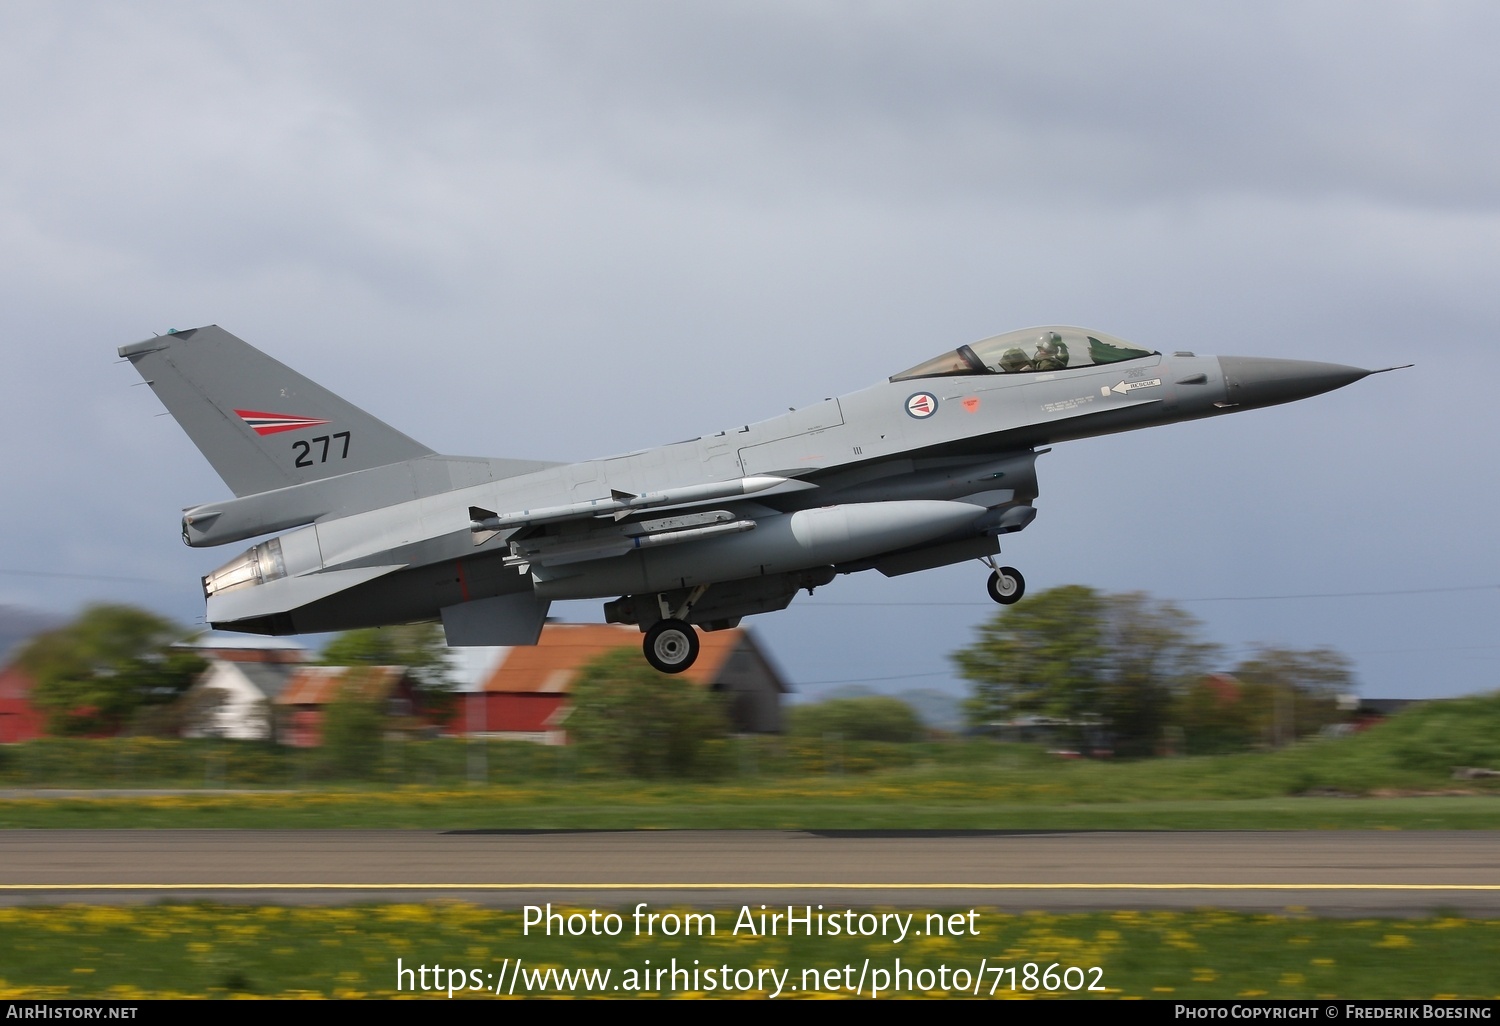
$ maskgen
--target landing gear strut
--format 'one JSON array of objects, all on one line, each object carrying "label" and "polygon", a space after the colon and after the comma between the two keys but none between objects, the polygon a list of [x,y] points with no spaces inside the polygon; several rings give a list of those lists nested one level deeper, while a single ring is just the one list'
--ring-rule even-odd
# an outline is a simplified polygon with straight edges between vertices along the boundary
[{"label": "landing gear strut", "polygon": [[696,630],[689,624],[677,619],[661,619],[646,631],[643,644],[644,656],[649,664],[662,673],[675,674],[686,670],[694,663],[699,653],[699,640]]},{"label": "landing gear strut", "polygon": [[1025,592],[1025,581],[1023,575],[1015,567],[997,566],[991,557],[983,557],[982,561],[993,570],[987,582],[987,590],[990,598],[997,603],[1004,605],[1014,604],[1022,598]]}]

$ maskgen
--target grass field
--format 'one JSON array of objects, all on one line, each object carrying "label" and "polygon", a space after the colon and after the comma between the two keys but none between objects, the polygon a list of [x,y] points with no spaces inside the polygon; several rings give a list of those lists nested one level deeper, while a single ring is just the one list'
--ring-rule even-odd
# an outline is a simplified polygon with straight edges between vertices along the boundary
[{"label": "grass field", "polygon": [[[1132,761],[1060,759],[1038,746],[971,740],[903,744],[845,742],[830,737],[744,738],[720,742],[709,780],[629,782],[579,749],[503,742],[470,746],[458,741],[389,742],[374,749],[362,781],[330,780],[321,753],[260,744],[145,739],[49,740],[0,748],[0,788],[18,788],[25,796],[0,799],[0,827],[119,826],[510,828],[1054,828],[1145,829],[1202,828],[1500,828],[1500,777],[1454,781],[1454,767],[1500,767],[1500,694],[1421,705],[1357,736],[1306,741],[1276,752]],[[193,788],[191,795],[59,798],[42,792],[57,787],[92,789]]]},{"label": "grass field", "polygon": [[[631,909],[618,909],[618,936],[550,937],[523,933],[523,912],[458,904],[295,907],[190,904],[123,907],[0,908],[0,999],[275,996],[388,997],[404,994],[446,1001],[448,984],[464,997],[603,993],[612,996],[770,996],[780,984],[780,997],[852,996],[857,983],[864,997],[879,983],[887,996],[1230,998],[1500,998],[1500,921],[1440,917],[1424,920],[1320,920],[1298,915],[1250,915],[1218,911],[1073,914],[1008,914],[991,909],[957,910],[958,935],[916,935],[932,924],[917,910],[904,940],[893,921],[878,935],[880,909],[824,909],[868,936],[758,936],[744,931],[741,907],[710,910],[658,909],[663,915],[712,912],[713,936],[704,918],[692,922],[704,936],[661,937],[659,919],[653,936],[637,935]],[[587,978],[561,978],[547,970],[598,971]]]},{"label": "grass field", "polygon": [[759,787],[596,784],[504,789],[223,793],[75,798],[26,798],[0,801],[0,828],[187,828],[538,829],[984,829],[988,830],[1339,829],[1500,829],[1500,796],[1414,797],[1379,799],[1297,798],[1231,799],[1163,799],[1120,802],[1016,801],[1001,790],[994,794],[945,782],[905,783],[876,776],[838,784],[818,781]]},{"label": "grass field", "polygon": [[[1447,788],[1455,767],[1500,767],[1500,694],[1429,703],[1409,710],[1361,734],[1343,738],[1306,740],[1283,750],[1208,757],[1089,762],[1057,759],[1038,745],[1002,744],[982,740],[906,743],[844,741],[835,736],[750,737],[715,741],[702,779],[712,782],[844,777],[894,771],[1008,788],[1016,800],[1108,802],[1148,799],[1259,798],[1332,791],[1354,794]],[[0,747],[0,787],[325,787],[333,782],[439,787],[470,783],[533,785],[616,779],[619,771],[592,761],[589,751],[516,742],[466,743],[460,740],[398,741],[374,744],[360,763],[359,781],[338,778],[332,761],[323,752],[253,742],[179,741],[139,737],[97,740],[49,739]],[[1500,779],[1463,785],[1500,792]]]},{"label": "grass field", "polygon": [[[0,800],[0,827],[332,827],[458,829],[814,828],[819,829],[1500,829],[1500,779],[1451,780],[1454,765],[1483,765],[1500,743],[1495,699],[1447,703],[1435,713],[1413,712],[1358,737],[1307,742],[1279,752],[1121,762],[1058,759],[1038,747],[977,742],[847,745],[776,739],[749,739],[730,761],[737,771],[715,780],[679,782],[624,780],[591,767],[577,752],[516,743],[487,745],[474,765],[484,783],[465,783],[469,752],[452,742],[426,742],[386,759],[424,767],[431,784],[398,784],[388,780],[292,787],[244,782],[207,787],[189,771],[203,761],[224,770],[239,758],[247,769],[278,765],[285,753],[224,743],[202,747],[143,739],[55,742],[5,754],[10,768],[0,779],[21,789]],[[112,787],[185,784],[198,786],[189,793],[141,796]],[[102,789],[92,796],[58,797],[37,783]],[[167,770],[154,776],[109,771],[131,765]]]}]

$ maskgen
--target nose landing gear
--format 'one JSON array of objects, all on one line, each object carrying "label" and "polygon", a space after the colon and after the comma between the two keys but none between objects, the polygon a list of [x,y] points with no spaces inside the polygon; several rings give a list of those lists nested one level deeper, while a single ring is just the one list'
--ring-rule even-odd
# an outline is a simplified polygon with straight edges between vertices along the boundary
[{"label": "nose landing gear", "polygon": [[990,598],[997,603],[1004,605],[1014,604],[1022,598],[1025,592],[1025,581],[1023,575],[1015,567],[997,566],[992,558],[983,556],[982,561],[993,570],[988,580],[986,587]]}]

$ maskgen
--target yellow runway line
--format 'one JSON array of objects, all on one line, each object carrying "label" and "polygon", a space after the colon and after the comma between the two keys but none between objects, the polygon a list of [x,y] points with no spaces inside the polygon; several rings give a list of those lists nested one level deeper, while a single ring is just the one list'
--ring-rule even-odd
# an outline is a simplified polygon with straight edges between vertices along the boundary
[{"label": "yellow runway line", "polygon": [[1500,884],[1272,883],[779,883],[772,882],[694,883],[573,883],[565,882],[485,883],[206,883],[0,884],[0,891],[158,891],[181,890],[261,891],[285,890],[298,891],[327,890],[397,891],[450,890],[509,891],[553,890],[594,891],[632,890],[647,891],[696,890],[840,890],[863,891],[924,890],[1021,891],[1327,891],[1423,892],[1427,891],[1500,892]]}]

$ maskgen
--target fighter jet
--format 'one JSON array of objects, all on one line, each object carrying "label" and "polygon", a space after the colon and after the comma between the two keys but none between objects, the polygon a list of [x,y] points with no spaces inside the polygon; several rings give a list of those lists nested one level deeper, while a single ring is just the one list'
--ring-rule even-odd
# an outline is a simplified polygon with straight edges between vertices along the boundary
[{"label": "fighter jet", "polygon": [[189,547],[216,546],[273,534],[201,579],[209,623],[217,629],[277,636],[440,620],[450,645],[534,645],[554,599],[604,599],[605,620],[640,627],[646,661],[667,674],[690,668],[699,652],[698,632],[734,628],[744,616],[778,610],[842,574],[873,570],[890,577],[975,559],[988,568],[988,596],[1002,605],[1019,601],[1026,587],[1022,573],[997,561],[1001,537],[1021,531],[1036,517],[1036,460],[1055,443],[1289,402],[1340,388],[1378,371],[1311,361],[1153,352],[1097,331],[1063,326],[1022,329],[960,346],[860,391],[677,444],[577,463],[441,455],[213,325],[164,335],[120,348],[235,496],[185,509],[180,530]]}]

